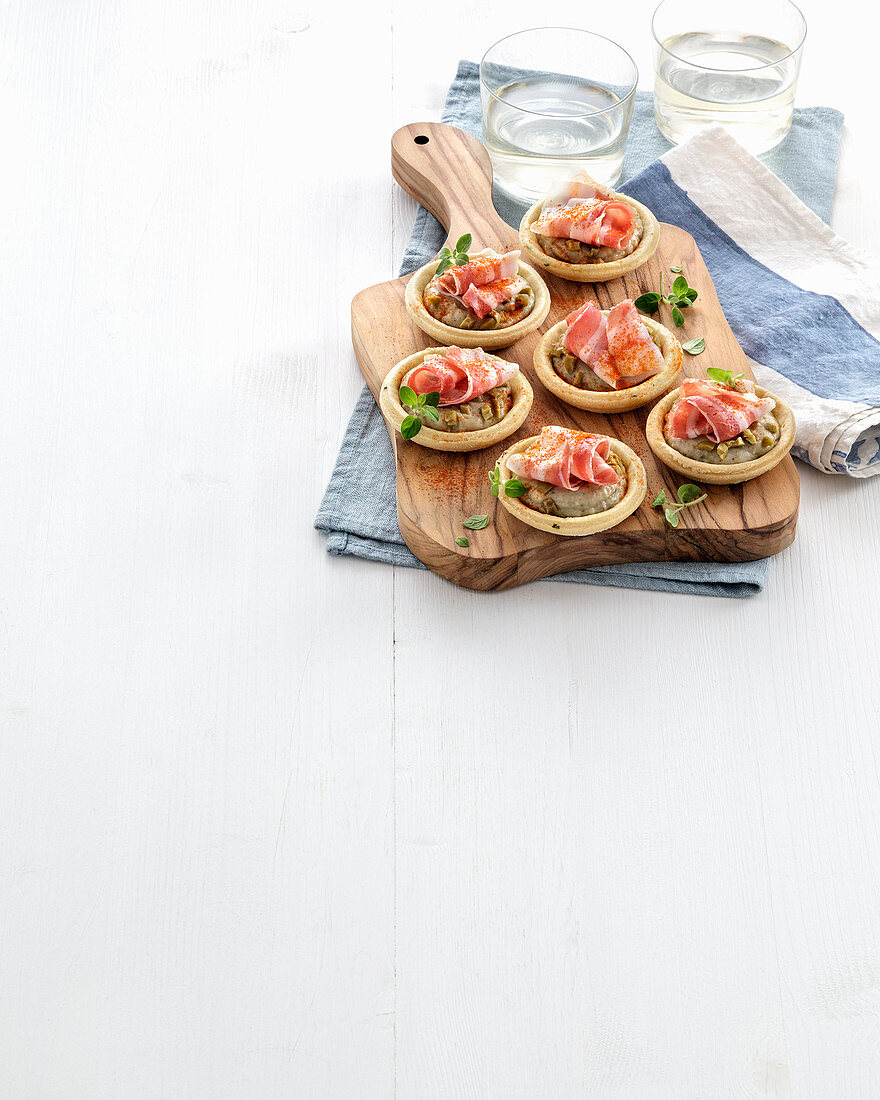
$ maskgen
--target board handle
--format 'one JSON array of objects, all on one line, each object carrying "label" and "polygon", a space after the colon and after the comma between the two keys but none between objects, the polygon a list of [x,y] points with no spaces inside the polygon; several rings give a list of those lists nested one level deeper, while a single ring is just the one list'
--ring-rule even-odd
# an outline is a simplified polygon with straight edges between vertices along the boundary
[{"label": "board handle", "polygon": [[492,167],[487,151],[476,137],[451,125],[439,123],[413,123],[400,128],[392,137],[391,167],[394,178],[403,189],[431,212],[447,231],[446,245],[451,247],[463,233],[472,233],[474,250],[489,247],[504,251],[518,246],[518,231],[505,224],[492,205]]}]

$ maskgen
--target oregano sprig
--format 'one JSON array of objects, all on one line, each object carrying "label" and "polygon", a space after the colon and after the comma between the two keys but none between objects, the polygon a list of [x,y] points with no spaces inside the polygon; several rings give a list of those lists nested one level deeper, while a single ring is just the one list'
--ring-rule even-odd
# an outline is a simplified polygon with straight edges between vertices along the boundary
[{"label": "oregano sprig", "polygon": [[456,243],[453,250],[445,246],[439,253],[440,261],[434,275],[440,275],[452,266],[461,266],[469,262],[468,250],[472,242],[472,236],[469,232],[461,236]]},{"label": "oregano sprig", "polygon": [[731,371],[715,367],[709,367],[706,372],[708,377],[714,381],[734,389],[734,383],[745,376],[743,373],[734,376]]},{"label": "oregano sprig", "polygon": [[404,385],[399,388],[399,398],[402,405],[411,411],[403,420],[400,429],[403,439],[411,439],[418,434],[422,427],[424,416],[434,422],[439,421],[439,414],[437,408],[439,401],[439,392],[435,391],[423,394],[417,394],[408,386]]},{"label": "oregano sprig", "polygon": [[[505,495],[514,498],[518,498],[524,495],[527,489],[526,485],[519,479],[514,477],[506,480],[503,486]],[[501,487],[500,476],[500,472],[497,467],[489,471],[488,475],[490,482],[492,495],[497,498]]]},{"label": "oregano sprig", "polygon": [[706,499],[707,495],[698,485],[687,483],[678,487],[676,494],[678,502],[667,502],[665,491],[661,489],[652,502],[652,508],[658,508],[663,507],[666,521],[671,527],[675,528],[679,527],[679,512],[686,508],[697,504]]},{"label": "oregano sprig", "polygon": [[672,306],[672,319],[676,327],[680,327],[685,323],[682,309],[689,308],[699,295],[695,288],[690,287],[684,275],[678,275],[672,285],[670,294],[664,294],[663,278],[661,274],[661,290],[657,292],[648,292],[638,297],[635,301],[636,308],[650,314],[657,312],[663,302]]},{"label": "oregano sprig", "polygon": [[514,477],[507,480],[504,485],[504,491],[506,496],[516,499],[524,495],[527,490],[526,486],[519,478]]}]

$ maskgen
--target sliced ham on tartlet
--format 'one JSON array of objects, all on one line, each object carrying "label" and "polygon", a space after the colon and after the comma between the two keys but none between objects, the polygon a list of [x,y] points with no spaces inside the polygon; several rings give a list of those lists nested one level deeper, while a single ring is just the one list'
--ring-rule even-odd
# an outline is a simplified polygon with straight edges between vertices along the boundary
[{"label": "sliced ham on tartlet", "polygon": [[643,464],[634,451],[618,440],[607,436],[556,426],[546,426],[536,435],[515,443],[498,459],[498,497],[505,509],[522,522],[541,530],[568,536],[589,535],[615,526],[637,509],[645,497],[647,485]]},{"label": "sliced ham on tartlet", "polygon": [[649,209],[634,199],[598,184],[584,171],[569,180],[554,184],[546,197],[531,207],[523,217],[520,227],[520,239],[523,251],[540,268],[567,279],[580,282],[598,282],[617,278],[641,265],[657,250],[660,234],[659,223]]},{"label": "sliced ham on tartlet", "polygon": [[414,322],[433,339],[462,347],[505,348],[544,322],[550,307],[550,297],[545,284],[534,268],[521,261],[521,251],[517,249],[502,253],[486,249],[468,254],[466,263],[448,267],[439,274],[440,258],[431,261],[413,274],[406,287],[405,305]]},{"label": "sliced ham on tartlet", "polygon": [[453,347],[427,348],[408,357],[393,367],[384,380],[380,392],[380,406],[387,421],[406,439],[432,449],[460,452],[480,450],[508,437],[522,425],[532,405],[534,392],[517,365],[480,349]]},{"label": "sliced ham on tartlet", "polygon": [[728,371],[714,371],[723,380],[688,378],[653,408],[647,421],[646,434],[650,447],[663,463],[678,472],[710,484],[736,484],[755,478],[777,465],[790,451],[795,438],[795,421],[791,409],[778,398],[741,376],[732,377]]},{"label": "sliced ham on tartlet", "polygon": [[584,171],[580,171],[573,176],[571,180],[561,180],[553,183],[547,195],[542,201],[542,211],[565,205],[574,200],[610,200],[614,198],[614,192],[595,181]]},{"label": "sliced ham on tartlet", "polygon": [[682,348],[673,333],[653,319],[641,316],[631,300],[627,299],[609,310],[601,311],[593,302],[587,302],[548,330],[534,350],[534,367],[544,386],[566,403],[579,408],[606,413],[627,411],[645,405],[665,392],[673,385],[682,363]]}]

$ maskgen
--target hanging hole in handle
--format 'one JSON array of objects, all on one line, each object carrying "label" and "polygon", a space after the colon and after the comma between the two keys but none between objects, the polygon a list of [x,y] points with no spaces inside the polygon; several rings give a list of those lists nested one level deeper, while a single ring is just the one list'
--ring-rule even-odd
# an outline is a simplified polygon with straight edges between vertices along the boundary
[{"label": "hanging hole in handle", "polygon": [[414,138],[415,143],[420,145],[424,145],[429,142],[429,138],[424,135],[419,135]]}]

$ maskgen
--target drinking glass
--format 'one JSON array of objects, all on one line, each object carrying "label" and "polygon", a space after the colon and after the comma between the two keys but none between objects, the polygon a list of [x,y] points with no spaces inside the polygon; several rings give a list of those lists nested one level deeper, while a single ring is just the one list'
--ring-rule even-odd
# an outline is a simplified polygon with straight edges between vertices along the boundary
[{"label": "drinking glass", "polygon": [[655,10],[652,22],[655,63],[655,119],[660,130],[675,145],[709,123],[721,123],[745,147],[756,154],[768,151],[780,142],[789,129],[807,24],[797,5],[787,0],[702,0],[663,0]]},{"label": "drinking glass", "polygon": [[552,182],[584,169],[600,183],[613,186],[620,178],[627,134],[631,118],[638,75],[636,64],[623,48],[603,36],[572,28],[551,27],[520,31],[499,41],[486,52],[480,64],[483,140],[491,157],[496,185],[515,198],[533,201],[545,194]]}]

